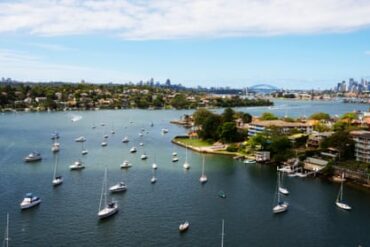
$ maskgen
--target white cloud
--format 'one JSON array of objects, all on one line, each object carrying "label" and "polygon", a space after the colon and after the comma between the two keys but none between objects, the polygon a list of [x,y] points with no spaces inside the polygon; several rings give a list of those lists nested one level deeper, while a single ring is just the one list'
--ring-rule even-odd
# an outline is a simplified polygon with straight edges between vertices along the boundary
[{"label": "white cloud", "polygon": [[370,26],[370,1],[366,0],[230,0],[140,0],[136,1],[128,0],[108,0],[104,1],[88,0],[27,0],[11,1],[0,2],[0,32],[24,32],[36,35],[54,36],[59,35],[76,35],[92,33],[112,33],[127,39],[165,39],[207,37],[252,36],[261,35],[300,34],[328,32],[344,32],[364,28]]},{"label": "white cloud", "polygon": [[91,67],[79,66],[56,63],[50,63],[46,58],[19,51],[3,49],[0,49],[0,76],[14,78],[18,80],[29,81],[71,81],[75,82],[84,79],[90,82],[99,83],[103,83],[112,81],[115,82],[125,82],[129,79],[138,79],[141,77],[134,75],[125,73],[125,72],[99,68]]}]

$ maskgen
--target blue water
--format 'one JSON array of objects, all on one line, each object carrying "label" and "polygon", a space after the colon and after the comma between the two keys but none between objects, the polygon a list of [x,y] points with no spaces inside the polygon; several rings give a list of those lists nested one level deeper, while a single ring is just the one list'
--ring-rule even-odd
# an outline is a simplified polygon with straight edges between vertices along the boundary
[{"label": "blue water", "polygon": [[[191,169],[187,172],[182,169],[186,150],[172,145],[170,141],[174,135],[185,134],[185,129],[168,123],[172,120],[192,111],[116,110],[108,111],[0,114],[0,207],[0,231],[5,232],[6,211],[10,213],[10,246],[219,246],[221,239],[221,219],[225,220],[225,246],[359,246],[370,246],[370,192],[344,186],[345,200],[354,208],[350,213],[337,209],[334,203],[340,185],[316,178],[301,179],[297,178],[286,178],[285,182],[291,194],[286,198],[290,204],[289,211],[281,215],[272,215],[276,177],[274,168],[261,165],[245,165],[228,157],[212,155],[206,155],[206,172],[209,182],[202,186],[198,180],[201,173],[201,155],[190,151],[188,156]],[[255,115],[268,110],[280,115],[296,116],[321,111],[338,114],[357,109],[364,109],[368,106],[325,102],[278,101],[273,108],[242,108]],[[120,212],[109,220],[99,221],[97,217],[102,182],[106,166],[108,170],[108,182],[110,186],[123,179],[128,187],[127,192],[112,196],[120,205]],[[64,184],[54,189],[51,184],[53,173],[53,155],[50,150],[51,145],[50,134],[56,130],[61,134],[58,173],[64,176]],[[87,138],[86,147],[89,151],[88,155],[82,158],[87,168],[79,172],[69,170],[68,166],[81,157],[81,144],[74,142],[75,138],[82,135]],[[39,207],[24,211],[19,210],[19,204],[27,191],[41,196],[42,202]],[[33,150],[41,152],[44,158],[41,162],[30,164],[23,163],[23,157]],[[155,158],[158,165],[157,183],[153,185],[149,182],[152,175],[151,166]],[[184,234],[179,234],[177,228],[185,219],[190,222],[190,230]],[[118,168],[124,159],[130,160],[134,166],[126,171]],[[174,165],[171,161],[171,154],[175,149],[181,160]],[[100,146],[104,133],[109,135],[108,146],[104,148]],[[70,121],[72,114],[82,116],[81,120],[74,123]],[[140,139],[138,134],[143,127],[150,132]],[[224,190],[228,198],[222,199],[217,196],[219,190]],[[138,153],[130,155],[129,150],[134,144],[138,149]],[[145,151],[149,156],[148,161],[141,161],[140,156]],[[120,142],[125,135],[131,139],[127,145]],[[169,128],[169,134],[161,135],[161,128]],[[113,126],[117,134],[109,134]],[[145,147],[139,147],[139,142],[145,142]],[[100,126],[101,122],[107,123],[105,127]],[[154,127],[149,126],[150,122],[154,122]],[[94,123],[98,128],[92,129]]]}]

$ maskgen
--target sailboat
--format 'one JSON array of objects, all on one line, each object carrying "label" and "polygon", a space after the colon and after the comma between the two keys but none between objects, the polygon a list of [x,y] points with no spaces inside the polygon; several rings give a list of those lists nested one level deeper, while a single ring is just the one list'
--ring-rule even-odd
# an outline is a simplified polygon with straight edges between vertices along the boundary
[{"label": "sailboat", "polygon": [[145,152],[144,150],[144,152],[141,156],[141,158],[140,156],[141,160],[145,160],[149,158],[148,157]]},{"label": "sailboat", "polygon": [[82,144],[82,149],[81,154],[84,155],[88,154],[88,150],[85,148],[84,143],[83,141]]},{"label": "sailboat", "polygon": [[102,148],[103,147],[106,147],[108,144],[106,140],[104,140],[107,138],[104,138],[104,139],[101,143]]},{"label": "sailboat", "polygon": [[55,138],[54,141],[52,145],[51,150],[53,153],[59,152],[60,150],[60,143],[57,142]]},{"label": "sailboat", "polygon": [[56,153],[55,158],[54,169],[53,178],[52,182],[53,186],[57,186],[62,184],[63,182],[63,177],[59,175],[57,177],[56,173],[57,175],[58,158],[59,157]]},{"label": "sailboat", "polygon": [[281,193],[279,192],[280,184],[280,179],[278,175],[277,178],[277,183],[278,183],[277,187],[278,189],[276,193],[277,195],[277,204],[274,208],[273,206],[273,213],[278,214],[276,213],[281,213],[287,211],[288,207],[288,203],[281,200],[280,195],[281,197]]},{"label": "sailboat", "polygon": [[225,246],[224,245],[224,234],[225,236],[224,231],[224,219],[222,219],[222,226],[221,241],[221,247]]},{"label": "sailboat", "polygon": [[122,143],[128,143],[129,141],[128,137],[126,136],[122,139]]},{"label": "sailboat", "polygon": [[188,162],[188,150],[186,145],[186,156],[185,161],[183,165],[183,168],[187,170],[190,169],[190,164]]},{"label": "sailboat", "polygon": [[[113,215],[118,212],[118,206],[117,202],[112,202],[114,201],[108,202],[107,199],[107,169],[106,167],[102,187],[101,196],[100,201],[98,215],[99,218],[102,219],[106,218]],[[103,204],[104,202],[104,206]]]},{"label": "sailboat", "polygon": [[155,175],[155,169],[152,169],[153,175],[151,179],[151,183],[153,184],[156,183],[157,179]]},{"label": "sailboat", "polygon": [[351,207],[347,204],[343,202],[343,185],[344,177],[344,173],[342,173],[342,179],[340,188],[336,201],[337,208],[338,207],[345,210],[351,210]]},{"label": "sailboat", "polygon": [[9,246],[9,239],[10,241],[9,234],[9,213],[7,213],[7,220],[5,234],[4,241],[4,245],[2,246],[7,247]]},{"label": "sailboat", "polygon": [[202,184],[207,182],[208,180],[208,179],[204,172],[205,168],[205,158],[203,154],[203,159],[202,170],[202,174],[199,180]]},{"label": "sailboat", "polygon": [[174,145],[173,148],[172,156],[175,156],[173,157],[177,156],[177,153]]},{"label": "sailboat", "polygon": [[283,176],[285,176],[280,174],[282,173],[278,171],[278,179],[280,180],[279,185],[279,189],[278,187],[279,193],[280,193],[284,195],[289,195],[289,191],[284,187],[283,188],[282,182],[283,184]]}]

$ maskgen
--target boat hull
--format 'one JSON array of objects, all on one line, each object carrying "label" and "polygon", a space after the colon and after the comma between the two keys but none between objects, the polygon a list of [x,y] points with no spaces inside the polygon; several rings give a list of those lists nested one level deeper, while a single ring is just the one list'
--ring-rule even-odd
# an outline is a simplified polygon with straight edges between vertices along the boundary
[{"label": "boat hull", "polygon": [[23,201],[20,205],[20,206],[22,210],[31,208],[36,206],[40,204],[41,202],[41,200],[36,200],[38,201],[35,201],[31,203],[23,203]]},{"label": "boat hull", "polygon": [[341,209],[347,210],[351,210],[352,208],[348,205],[344,203],[338,202],[336,202],[336,206]]},{"label": "boat hull", "polygon": [[118,211],[118,206],[113,207],[115,208],[105,208],[99,211],[98,214],[99,219],[105,219],[116,214]]},{"label": "boat hull", "polygon": [[286,202],[279,204],[274,207],[273,209],[273,213],[277,214],[280,213],[286,212],[288,209],[288,203],[284,203]]}]

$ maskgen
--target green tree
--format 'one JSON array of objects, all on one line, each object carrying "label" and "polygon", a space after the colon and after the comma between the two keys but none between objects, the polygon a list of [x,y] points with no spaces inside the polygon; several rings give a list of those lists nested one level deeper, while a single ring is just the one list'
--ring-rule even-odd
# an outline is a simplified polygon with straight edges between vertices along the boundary
[{"label": "green tree", "polygon": [[234,110],[229,107],[225,109],[222,115],[222,118],[223,122],[233,122],[234,120],[234,114],[235,114]]},{"label": "green tree", "polygon": [[195,125],[199,126],[203,126],[202,125],[209,116],[213,115],[214,114],[210,111],[204,108],[199,108],[193,113],[193,117]]},{"label": "green tree", "polygon": [[260,119],[263,120],[277,120],[278,118],[277,116],[272,113],[268,112],[264,112],[261,116]]},{"label": "green tree", "polygon": [[241,112],[236,112],[235,115],[237,118],[241,118],[244,124],[245,123],[250,123],[252,121],[252,117],[249,113]]},{"label": "green tree", "polygon": [[324,140],[321,145],[322,148],[326,148],[331,147],[337,149],[341,160],[352,159],[354,158],[354,142],[349,132],[350,131],[343,131],[341,130],[336,132],[332,135]]},{"label": "green tree", "polygon": [[248,145],[253,149],[258,149],[265,150],[268,146],[269,141],[267,136],[266,133],[262,132],[264,133],[258,133],[250,137],[248,141]]},{"label": "green tree", "polygon": [[171,106],[177,109],[181,109],[188,108],[189,104],[189,102],[187,100],[185,95],[183,94],[178,94],[171,100],[170,104],[173,105]]},{"label": "green tree", "polygon": [[238,137],[238,133],[237,129],[236,124],[235,122],[224,122],[220,127],[219,132],[219,136],[222,141],[226,142],[230,142],[237,141]]},{"label": "green tree", "polygon": [[219,139],[218,132],[218,128],[222,121],[220,116],[215,114],[211,114],[205,118],[198,132],[198,136],[203,139],[205,140],[209,140],[210,139],[215,141]]},{"label": "green tree", "polygon": [[330,115],[326,113],[322,112],[318,112],[313,114],[310,116],[310,119],[315,120],[328,120],[330,119]]}]

